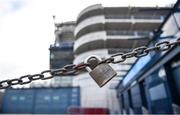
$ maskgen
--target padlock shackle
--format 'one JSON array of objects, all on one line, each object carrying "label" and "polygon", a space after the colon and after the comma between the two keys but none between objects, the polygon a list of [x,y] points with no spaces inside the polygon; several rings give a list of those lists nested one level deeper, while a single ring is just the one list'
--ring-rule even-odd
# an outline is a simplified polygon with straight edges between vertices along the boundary
[{"label": "padlock shackle", "polygon": [[[89,64],[90,64],[88,61],[93,58],[97,59],[100,63],[101,59],[99,56],[95,55],[90,55],[92,56],[88,56],[84,61],[84,63]],[[89,72],[93,70],[90,68],[90,67],[90,65],[86,67],[86,70]]]},{"label": "padlock shackle", "polygon": [[101,59],[99,56],[95,55],[90,55],[92,56],[88,56],[84,61],[84,63],[88,63],[89,60],[93,58],[97,59],[100,63]]}]

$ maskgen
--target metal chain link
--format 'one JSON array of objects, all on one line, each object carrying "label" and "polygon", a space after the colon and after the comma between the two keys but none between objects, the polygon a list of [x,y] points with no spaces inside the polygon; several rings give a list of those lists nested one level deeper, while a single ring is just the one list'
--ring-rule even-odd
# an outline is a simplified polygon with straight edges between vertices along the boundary
[{"label": "metal chain link", "polygon": [[138,58],[148,55],[150,52],[155,51],[166,51],[173,47],[174,46],[180,45],[180,38],[178,39],[177,40],[172,42],[166,41],[160,42],[155,44],[154,47],[149,47],[149,48],[145,46],[138,47],[129,52],[125,53],[119,52],[110,56],[110,57],[100,62],[101,63],[114,63],[112,64],[120,63],[126,61],[126,59],[134,57]]},{"label": "metal chain link", "polygon": [[[70,75],[74,75],[83,70],[88,66],[90,66],[90,64],[82,62],[83,63],[76,64],[78,65],[73,64],[65,65],[64,67],[57,69],[47,70],[43,71],[39,74],[29,75],[22,76],[19,78],[7,80],[0,81],[0,89],[5,89],[10,87],[14,85],[21,85],[30,83],[33,81],[41,79],[41,80],[45,80],[50,79],[55,77],[53,76]],[[108,58],[101,61],[99,64],[106,63],[110,63],[115,64],[120,63],[126,61],[126,59],[133,57],[139,58],[148,55],[150,52],[155,51],[166,51],[173,47],[173,46],[177,46],[180,45],[180,39],[177,39],[177,40],[173,42],[165,41],[157,43],[156,43],[154,47],[150,47],[142,46],[134,49],[130,52],[124,53],[120,52],[112,55]]]}]

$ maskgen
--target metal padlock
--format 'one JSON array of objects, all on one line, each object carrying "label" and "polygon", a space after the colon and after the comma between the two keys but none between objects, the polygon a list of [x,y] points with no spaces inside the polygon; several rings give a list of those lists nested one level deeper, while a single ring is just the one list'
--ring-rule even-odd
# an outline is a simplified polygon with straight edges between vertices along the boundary
[{"label": "metal padlock", "polygon": [[[90,66],[86,67],[86,69],[89,73],[90,75],[95,81],[99,86],[99,87],[103,87],[106,83],[110,81],[113,77],[117,75],[117,74],[114,70],[110,65],[106,63],[102,63],[102,64],[97,63],[97,65],[93,68],[89,68],[92,66],[88,67]],[[93,59],[97,60],[99,63],[101,60],[101,58],[97,56],[93,55],[87,58],[86,59],[84,62],[85,63],[89,63],[91,65],[90,60]]]}]

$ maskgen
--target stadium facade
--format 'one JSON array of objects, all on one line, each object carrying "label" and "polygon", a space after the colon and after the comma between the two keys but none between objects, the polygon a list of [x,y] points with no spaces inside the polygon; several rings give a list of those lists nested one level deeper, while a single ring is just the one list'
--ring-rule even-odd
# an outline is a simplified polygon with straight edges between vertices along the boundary
[{"label": "stadium facade", "polygon": [[[127,52],[137,47],[147,45],[153,38],[154,34],[163,22],[168,13],[171,8],[163,7],[104,7],[98,3],[97,5],[93,5],[86,8],[80,12],[77,18],[76,22],[76,26],[74,32],[75,39],[74,48],[75,59],[74,60],[74,64],[77,64],[86,59],[90,55],[97,55],[103,59],[108,57],[112,54],[119,52]],[[110,81],[107,85],[102,88],[99,88],[92,79],[87,72],[77,75],[73,80],[73,85],[81,87],[81,103],[82,107],[99,107],[108,108],[111,113],[119,113],[119,105],[116,90],[114,89],[122,80],[132,66],[136,60],[136,58],[131,58],[124,62],[119,64],[111,65],[115,70],[119,74]]]}]

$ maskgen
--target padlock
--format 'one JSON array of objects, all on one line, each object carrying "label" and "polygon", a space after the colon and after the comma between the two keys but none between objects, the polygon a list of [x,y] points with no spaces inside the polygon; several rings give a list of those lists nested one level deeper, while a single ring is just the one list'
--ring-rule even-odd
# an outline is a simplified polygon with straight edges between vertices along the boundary
[{"label": "padlock", "polygon": [[114,71],[114,70],[109,64],[105,63],[103,63],[99,64],[99,63],[101,60],[101,58],[95,55],[91,55],[93,56],[90,56],[87,58],[86,59],[84,62],[85,63],[89,63],[91,65],[90,60],[93,59],[94,59],[98,62],[97,65],[96,64],[94,68],[89,68],[93,66],[88,66],[87,65],[86,69],[89,73],[90,75],[98,85],[100,87],[102,87],[107,83],[114,77],[117,75],[116,71]]}]

